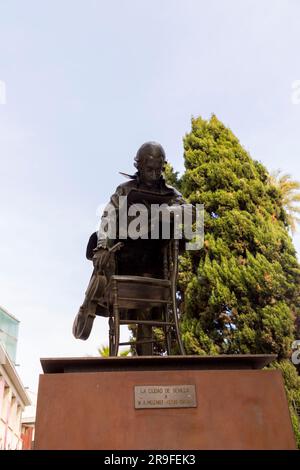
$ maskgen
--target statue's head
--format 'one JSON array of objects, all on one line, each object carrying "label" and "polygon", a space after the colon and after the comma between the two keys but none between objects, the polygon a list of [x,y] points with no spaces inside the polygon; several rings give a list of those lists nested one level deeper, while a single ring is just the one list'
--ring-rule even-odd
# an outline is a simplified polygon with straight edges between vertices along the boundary
[{"label": "statue's head", "polygon": [[145,142],[139,149],[136,155],[135,160],[135,166],[139,173],[141,181],[148,186],[152,186],[159,181],[160,177],[161,177],[166,160],[165,153],[163,147],[159,143],[155,142]]}]

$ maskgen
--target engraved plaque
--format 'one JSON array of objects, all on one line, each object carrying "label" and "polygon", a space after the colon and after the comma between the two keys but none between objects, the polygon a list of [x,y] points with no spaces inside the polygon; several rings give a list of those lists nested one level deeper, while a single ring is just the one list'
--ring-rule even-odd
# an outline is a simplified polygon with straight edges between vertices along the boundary
[{"label": "engraved plaque", "polygon": [[197,406],[195,385],[149,385],[145,386],[134,386],[135,408],[137,409],[152,408],[184,408],[195,407]]}]

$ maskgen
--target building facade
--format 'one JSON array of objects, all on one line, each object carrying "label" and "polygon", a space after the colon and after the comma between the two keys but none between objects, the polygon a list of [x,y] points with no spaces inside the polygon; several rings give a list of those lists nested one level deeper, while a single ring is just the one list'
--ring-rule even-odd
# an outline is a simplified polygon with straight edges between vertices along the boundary
[{"label": "building facade", "polygon": [[35,428],[36,411],[37,399],[37,394],[32,391],[28,390],[27,389],[27,393],[29,397],[31,402],[31,406],[27,406],[22,414],[22,421],[21,419],[22,427],[21,435],[22,441],[22,450],[32,450],[34,446]]},{"label": "building facade", "polygon": [[19,324],[19,320],[6,310],[0,306],[0,342],[6,351],[10,358],[13,363],[15,363],[16,359],[17,344],[18,340]]},{"label": "building facade", "polygon": [[19,321],[0,306],[0,450],[13,450],[22,449],[22,435],[21,437],[22,427],[21,420],[23,409],[31,404],[30,399],[16,371],[15,363],[18,334]]}]

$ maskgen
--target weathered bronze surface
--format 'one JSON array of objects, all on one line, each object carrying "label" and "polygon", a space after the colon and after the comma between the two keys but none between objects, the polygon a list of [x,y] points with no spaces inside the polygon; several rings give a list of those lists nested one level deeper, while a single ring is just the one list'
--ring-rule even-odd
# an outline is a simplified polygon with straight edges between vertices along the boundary
[{"label": "weathered bronze surface", "polygon": [[[179,331],[176,292],[178,255],[180,247],[179,240],[173,238],[165,239],[161,235],[163,229],[159,219],[160,234],[158,239],[149,238],[147,229],[142,228],[140,238],[123,237],[120,231],[125,228],[118,225],[115,237],[103,236],[102,230],[91,235],[87,248],[87,258],[93,261],[94,270],[82,304],[73,324],[73,333],[75,337],[84,340],[88,338],[96,315],[109,316],[109,347],[111,356],[117,356],[119,344],[133,345],[136,355],[153,355],[153,327],[161,327],[164,333],[164,344],[160,350],[171,354],[172,340],[176,340],[178,353],[185,354]],[[128,209],[127,214],[130,220],[130,209],[141,202],[149,210],[153,204],[164,204],[168,206],[179,206],[185,204],[180,192],[166,184],[162,174],[165,163],[165,152],[160,144],[153,142],[147,142],[138,150],[135,160],[136,173],[132,176],[126,175],[130,180],[118,186],[110,201],[110,211],[102,217],[111,218],[113,213],[119,223],[121,219],[121,210],[120,201],[125,198]],[[136,325],[136,341],[120,344],[119,329],[122,324]],[[174,222],[170,217],[170,225]]]}]

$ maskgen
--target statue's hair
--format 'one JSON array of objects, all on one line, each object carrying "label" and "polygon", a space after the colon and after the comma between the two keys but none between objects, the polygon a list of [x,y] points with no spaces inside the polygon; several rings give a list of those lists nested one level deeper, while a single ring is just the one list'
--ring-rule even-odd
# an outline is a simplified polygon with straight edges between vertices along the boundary
[{"label": "statue's hair", "polygon": [[146,142],[141,146],[137,152],[134,165],[138,170],[142,167],[149,156],[151,156],[151,158],[160,159],[163,165],[164,164],[166,163],[166,159],[165,152],[163,148],[160,143],[154,142]]}]

